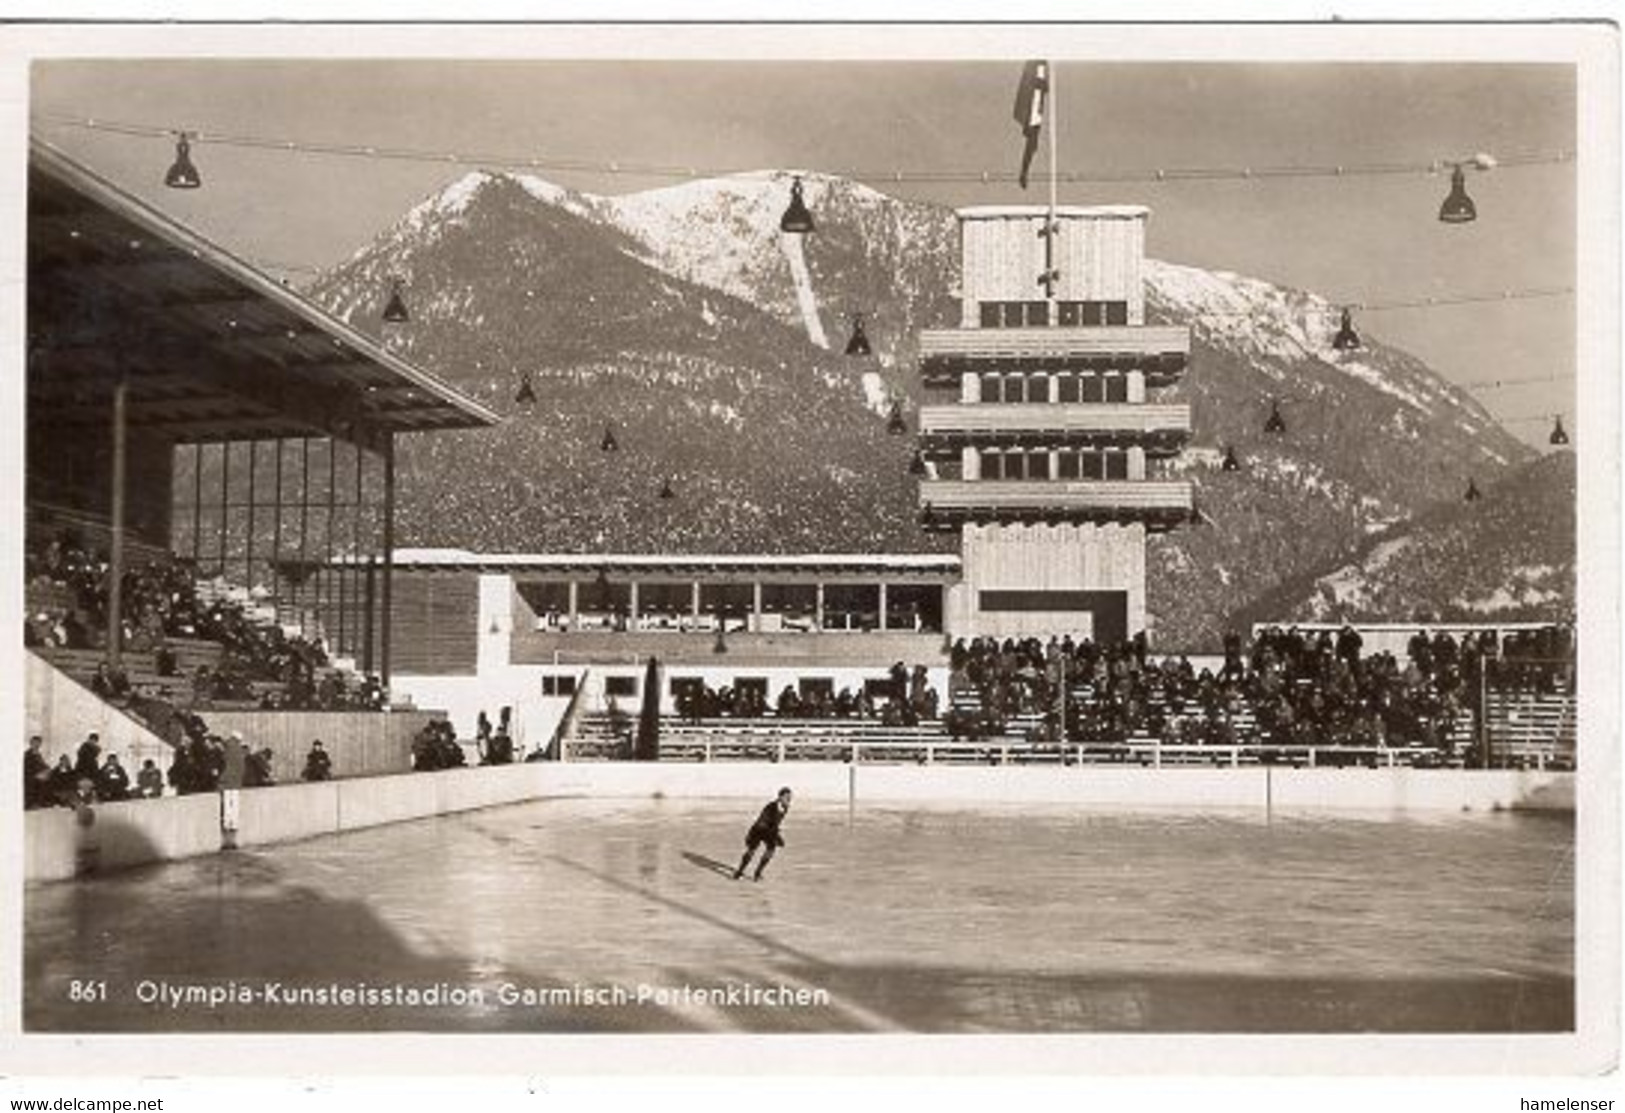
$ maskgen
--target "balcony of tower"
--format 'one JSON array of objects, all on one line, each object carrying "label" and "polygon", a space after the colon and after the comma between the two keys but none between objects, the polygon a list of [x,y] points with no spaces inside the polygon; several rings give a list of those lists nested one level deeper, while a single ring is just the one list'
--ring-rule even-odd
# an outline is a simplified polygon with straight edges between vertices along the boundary
[{"label": "balcony of tower", "polygon": [[920,340],[920,372],[927,387],[953,387],[962,377],[992,371],[1101,372],[1133,368],[1143,374],[1147,388],[1174,386],[1185,371],[1190,357],[1190,330],[1184,326],[1141,325],[1099,326],[1041,326],[1018,328],[987,328],[969,327],[923,330]]},{"label": "balcony of tower", "polygon": [[1189,403],[1065,403],[1039,401],[1026,403],[977,402],[922,405],[919,414],[919,448],[928,455],[975,447],[1136,448],[1155,458],[1178,455],[1191,436],[1191,412]]},{"label": "balcony of tower", "polygon": [[1150,531],[1166,531],[1189,521],[1194,503],[1192,486],[1188,481],[1152,479],[1102,480],[981,480],[925,478],[919,484],[921,515],[927,528],[950,529],[966,523],[1049,523],[1143,524]]}]

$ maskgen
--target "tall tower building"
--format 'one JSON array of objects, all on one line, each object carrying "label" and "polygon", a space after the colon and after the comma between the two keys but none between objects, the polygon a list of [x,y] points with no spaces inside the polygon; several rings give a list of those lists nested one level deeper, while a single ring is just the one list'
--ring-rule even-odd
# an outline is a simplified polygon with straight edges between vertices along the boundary
[{"label": "tall tower building", "polygon": [[1145,325],[1142,270],[1147,209],[1136,206],[1058,207],[1051,227],[1047,207],[1003,206],[961,209],[962,312],[960,328],[924,331],[921,340],[921,371],[928,399],[919,416],[919,447],[927,468],[918,490],[926,527],[960,532],[962,577],[947,597],[947,627],[958,634],[1005,637],[1066,632],[1104,642],[1146,630],[1145,551],[1147,533],[1188,522],[1193,507],[1190,483],[1160,477],[1163,463],[1180,452],[1191,432],[1189,405],[1156,401],[1185,371],[1190,349],[1188,328]]}]

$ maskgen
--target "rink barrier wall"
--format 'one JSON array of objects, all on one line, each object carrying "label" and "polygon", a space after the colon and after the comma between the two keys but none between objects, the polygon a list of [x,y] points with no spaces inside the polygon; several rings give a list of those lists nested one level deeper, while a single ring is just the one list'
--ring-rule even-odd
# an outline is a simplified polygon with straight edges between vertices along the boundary
[{"label": "rink barrier wall", "polygon": [[[548,792],[541,764],[520,765],[350,779],[240,790],[235,844],[243,849],[528,800]],[[75,811],[62,807],[25,812],[25,879],[45,881],[215,853],[223,848],[221,795],[213,793],[94,805],[92,824],[84,825]]]},{"label": "rink barrier wall", "polygon": [[[548,797],[765,800],[786,786],[805,802],[936,807],[1040,804],[1121,810],[1171,808],[1258,812],[1327,811],[1390,812],[1516,809],[1573,812],[1574,773],[1527,770],[1306,769],[1272,768],[930,767],[833,763],[693,763],[542,763],[363,778],[245,790],[239,796],[236,844],[248,848]],[[90,825],[68,808],[25,812],[25,877],[45,881],[212,853],[222,850],[221,797],[211,794],[97,805]]]}]

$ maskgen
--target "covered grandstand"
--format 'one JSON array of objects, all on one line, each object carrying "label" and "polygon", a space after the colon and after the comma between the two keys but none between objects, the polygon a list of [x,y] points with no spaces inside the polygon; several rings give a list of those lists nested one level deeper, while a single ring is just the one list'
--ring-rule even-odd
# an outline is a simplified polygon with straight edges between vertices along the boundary
[{"label": "covered grandstand", "polygon": [[[28,183],[26,548],[28,553],[29,729],[61,748],[101,725],[108,748],[151,749],[151,717],[126,722],[131,702],[161,693],[186,709],[193,706],[192,669],[216,667],[239,647],[209,637],[227,626],[243,645],[270,645],[280,667],[294,646],[313,646],[322,668],[375,686],[372,705],[382,704],[392,677],[396,435],[492,425],[498,415],[266,274],[38,139],[31,142]],[[250,685],[221,714],[280,707],[284,677]],[[358,772],[403,767],[404,742],[373,755]],[[118,677],[115,709],[101,708],[77,685],[101,684]],[[301,585],[292,598],[272,593],[278,582]],[[288,747],[306,745],[299,732],[284,730]]]}]

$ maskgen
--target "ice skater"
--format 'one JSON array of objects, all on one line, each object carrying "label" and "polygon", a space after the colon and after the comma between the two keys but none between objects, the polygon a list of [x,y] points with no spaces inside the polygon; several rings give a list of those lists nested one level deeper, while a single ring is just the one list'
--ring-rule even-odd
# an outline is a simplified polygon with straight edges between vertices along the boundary
[{"label": "ice skater", "polygon": [[733,875],[736,881],[743,876],[758,846],[764,846],[764,853],[754,872],[754,880],[760,881],[764,870],[775,854],[776,849],[784,846],[784,841],[780,833],[780,826],[789,809],[792,796],[791,788],[780,788],[776,798],[765,806],[747,833],[745,841],[747,849]]}]

